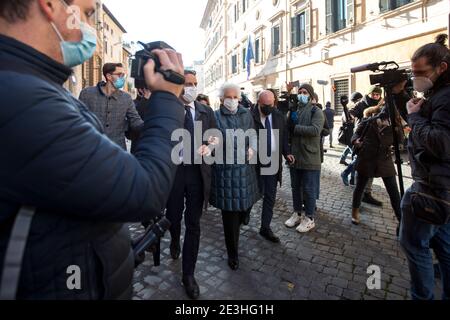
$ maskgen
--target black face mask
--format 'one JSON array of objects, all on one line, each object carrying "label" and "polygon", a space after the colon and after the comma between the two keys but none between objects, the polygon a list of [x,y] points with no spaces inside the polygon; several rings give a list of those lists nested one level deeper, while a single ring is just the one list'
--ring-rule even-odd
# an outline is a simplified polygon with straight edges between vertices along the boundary
[{"label": "black face mask", "polygon": [[273,111],[274,107],[271,105],[261,105],[260,108],[262,113],[266,116],[270,115]]}]

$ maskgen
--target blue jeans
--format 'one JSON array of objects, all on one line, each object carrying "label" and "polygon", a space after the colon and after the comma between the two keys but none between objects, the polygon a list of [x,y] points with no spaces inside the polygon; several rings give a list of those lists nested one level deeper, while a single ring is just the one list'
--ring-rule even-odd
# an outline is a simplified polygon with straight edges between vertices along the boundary
[{"label": "blue jeans", "polygon": [[[348,155],[348,154],[352,153],[352,148],[351,149],[348,145],[344,150],[342,154],[340,159],[341,161],[345,161]],[[352,155],[352,159],[354,158],[353,153]]]},{"label": "blue jeans", "polygon": [[356,157],[355,159],[350,162],[350,163],[343,172],[344,175],[346,176],[350,175],[352,180],[356,179],[355,178],[355,173]]},{"label": "blue jeans", "polygon": [[439,262],[443,287],[443,295],[442,299],[446,300],[450,299],[450,223],[445,225],[435,225],[429,224],[420,220],[413,214],[411,206],[411,193],[415,186],[414,183],[411,188],[407,190],[402,201],[402,218],[400,232],[400,242],[408,261],[411,278],[411,287],[412,299],[417,300],[430,300],[434,299],[434,286],[435,280],[432,256],[430,248],[432,248]]},{"label": "blue jeans", "polygon": [[313,219],[315,214],[316,202],[318,196],[318,192],[320,180],[320,170],[306,170],[300,169],[290,168],[291,182],[292,194],[294,210],[299,213],[302,211],[302,204],[305,203],[305,213],[309,218]]}]

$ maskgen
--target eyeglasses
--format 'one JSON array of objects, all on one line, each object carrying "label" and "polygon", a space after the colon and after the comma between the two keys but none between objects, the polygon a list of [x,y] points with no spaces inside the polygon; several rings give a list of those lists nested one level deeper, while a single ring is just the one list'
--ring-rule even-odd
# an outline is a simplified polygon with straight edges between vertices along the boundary
[{"label": "eyeglasses", "polygon": [[121,78],[125,77],[127,75],[124,73],[112,73],[112,75],[119,76]]},{"label": "eyeglasses", "polygon": [[185,70],[184,73],[185,75],[190,74],[196,76],[196,71],[194,70]]}]

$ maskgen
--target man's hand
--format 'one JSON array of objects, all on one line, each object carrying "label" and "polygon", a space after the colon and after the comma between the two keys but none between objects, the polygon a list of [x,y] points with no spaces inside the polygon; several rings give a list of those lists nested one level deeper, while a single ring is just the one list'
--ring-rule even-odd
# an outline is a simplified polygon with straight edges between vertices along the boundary
[{"label": "man's hand", "polygon": [[211,136],[208,139],[208,144],[213,145],[214,145],[214,146],[219,144],[219,138]]},{"label": "man's hand", "polygon": [[202,145],[197,151],[197,153],[201,156],[209,156],[211,155],[211,151],[207,145]]},{"label": "man's hand", "polygon": [[290,165],[294,164],[295,162],[295,157],[292,155],[288,155],[287,154],[286,159]]},{"label": "man's hand", "polygon": [[293,83],[290,83],[286,82],[286,86],[288,93],[292,93],[290,92],[292,91],[294,87]]},{"label": "man's hand", "polygon": [[249,160],[253,158],[254,154],[254,152],[252,148],[249,148],[248,151],[248,158]]},{"label": "man's hand", "polygon": [[425,100],[417,98],[413,98],[407,102],[407,108],[408,114],[417,113],[421,108]]},{"label": "man's hand", "polygon": [[359,138],[355,140],[353,144],[358,147],[362,145],[362,140]]},{"label": "man's hand", "polygon": [[[144,74],[146,83],[149,88],[152,92],[159,91],[166,91],[172,93],[178,98],[180,96],[184,86],[183,85],[179,85],[166,81],[161,73],[155,71],[155,62],[150,58],[144,67]],[[156,49],[151,52],[158,56],[161,63],[161,70],[171,70],[178,73],[183,74],[184,70],[183,62],[181,54],[178,53],[173,50],[169,49]]]}]

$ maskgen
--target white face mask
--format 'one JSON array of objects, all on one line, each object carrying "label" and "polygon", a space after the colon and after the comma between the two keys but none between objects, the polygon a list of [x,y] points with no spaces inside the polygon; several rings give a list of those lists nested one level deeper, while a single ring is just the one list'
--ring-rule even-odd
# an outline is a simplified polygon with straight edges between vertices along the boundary
[{"label": "white face mask", "polygon": [[198,94],[197,87],[193,86],[194,87],[185,87],[184,89],[184,93],[182,97],[185,102],[189,104],[193,102],[196,98]]},{"label": "white face mask", "polygon": [[431,89],[434,85],[434,83],[427,77],[414,77],[413,80],[413,86],[415,91],[419,92],[424,93]]},{"label": "white face mask", "polygon": [[237,110],[239,104],[239,100],[237,99],[232,99],[228,98],[224,100],[224,105],[229,111],[233,112]]}]

